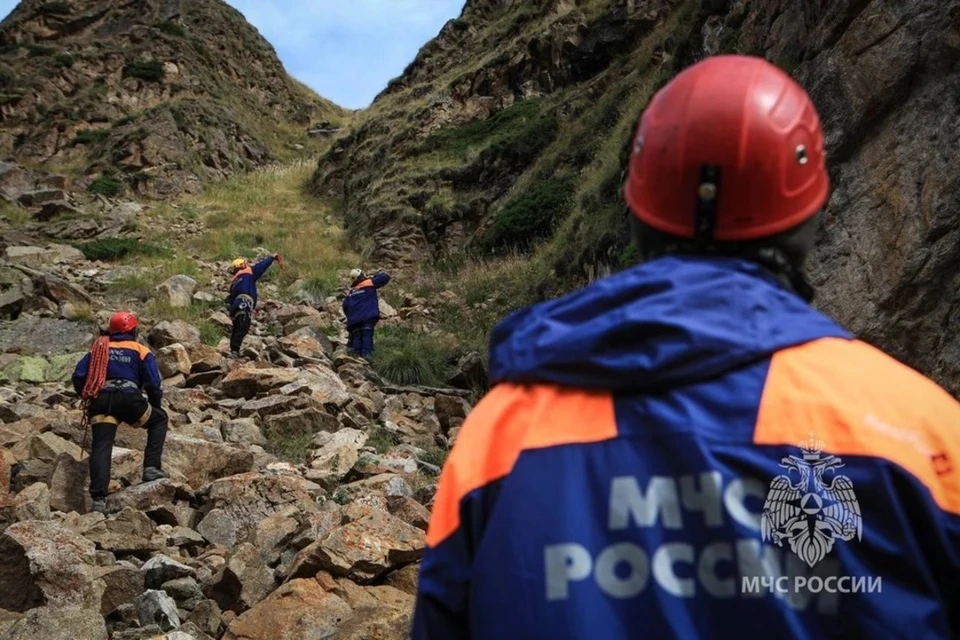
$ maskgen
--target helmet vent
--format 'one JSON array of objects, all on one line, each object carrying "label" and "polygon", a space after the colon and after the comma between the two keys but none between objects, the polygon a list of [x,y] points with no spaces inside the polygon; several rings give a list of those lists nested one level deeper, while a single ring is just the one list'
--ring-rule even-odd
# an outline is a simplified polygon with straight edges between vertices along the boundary
[{"label": "helmet vent", "polygon": [[795,152],[798,164],[802,165],[806,165],[809,161],[806,148],[804,145],[798,145]]}]

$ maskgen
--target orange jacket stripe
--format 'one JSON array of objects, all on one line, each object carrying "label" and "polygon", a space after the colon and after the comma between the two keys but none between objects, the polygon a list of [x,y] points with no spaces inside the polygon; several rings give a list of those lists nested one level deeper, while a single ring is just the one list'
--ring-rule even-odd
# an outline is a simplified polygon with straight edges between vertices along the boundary
[{"label": "orange jacket stripe", "polygon": [[[960,409],[948,393],[918,373],[863,342],[830,338],[819,340],[779,352],[773,356],[760,407],[754,438],[756,444],[793,446],[812,437],[823,442],[829,454],[877,457],[890,461],[910,473],[928,488],[938,506],[949,513],[960,514]],[[846,384],[850,380],[859,380],[859,384]]]},{"label": "orange jacket stripe", "polygon": [[134,341],[120,341],[116,342],[111,342],[109,345],[110,348],[122,348],[137,351],[141,360],[145,359],[151,352],[146,346]]},{"label": "orange jacket stripe", "polygon": [[232,280],[236,280],[239,277],[243,275],[253,275],[252,267],[248,266],[241,269],[234,274]]},{"label": "orange jacket stripe", "polygon": [[372,287],[374,286],[373,280],[368,278],[353,286],[350,290]]},{"label": "orange jacket stripe", "polygon": [[502,384],[494,388],[473,410],[462,426],[455,445],[442,472],[427,537],[428,545],[435,547],[455,531],[460,523],[460,502],[469,493],[507,475],[512,469],[523,450],[578,443],[598,442],[614,438],[617,433],[612,396],[605,393],[591,393],[548,386],[529,386]]}]

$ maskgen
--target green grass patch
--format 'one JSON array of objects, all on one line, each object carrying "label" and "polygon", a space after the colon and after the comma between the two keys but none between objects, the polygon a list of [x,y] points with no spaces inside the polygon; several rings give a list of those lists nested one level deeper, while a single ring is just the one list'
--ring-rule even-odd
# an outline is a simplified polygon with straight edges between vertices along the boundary
[{"label": "green grass patch", "polygon": [[102,175],[92,182],[87,188],[88,192],[105,196],[106,197],[115,197],[123,192],[124,186],[122,181],[112,176],[106,175]]},{"label": "green grass patch", "polygon": [[296,464],[307,464],[311,459],[312,442],[315,435],[283,427],[266,428],[264,436],[266,441],[265,450],[283,460]]},{"label": "green grass patch", "polygon": [[416,333],[409,329],[402,327],[385,327],[378,329],[375,338],[375,352],[372,363],[375,370],[385,379],[395,384],[404,385],[420,385],[435,386],[443,384],[449,372],[447,363],[453,353],[452,349],[435,338]]},{"label": "green grass patch", "polygon": [[75,61],[74,56],[69,53],[57,53],[54,57],[54,61],[56,65],[65,68],[70,68],[74,65]]},{"label": "green grass patch", "polygon": [[37,13],[47,15],[68,15],[73,11],[69,3],[60,1],[44,2],[36,8]]},{"label": "green grass patch", "polygon": [[109,129],[82,129],[77,132],[75,136],[71,141],[71,146],[74,146],[82,144],[94,144],[102,141],[109,137],[110,133]]},{"label": "green grass patch", "polygon": [[169,248],[159,245],[142,241],[134,238],[108,238],[75,245],[84,255],[86,259],[93,261],[116,261],[132,255],[137,255],[159,257],[167,257],[172,256],[172,252]]},{"label": "green grass patch", "polygon": [[53,55],[57,52],[57,48],[55,47],[30,43],[26,45],[28,53],[28,57],[41,57]]},{"label": "green grass patch", "polygon": [[503,143],[518,137],[523,137],[528,129],[537,124],[541,105],[539,99],[531,99],[518,102],[486,119],[476,121],[457,127],[441,129],[429,135],[420,148],[425,152],[437,152],[461,156],[465,154],[471,149],[482,145]]},{"label": "green grass patch", "polygon": [[183,26],[170,20],[159,23],[157,26],[162,32],[175,37],[186,37],[187,33]]},{"label": "green grass patch", "polygon": [[518,250],[523,251],[529,250],[535,242],[547,238],[552,234],[558,223],[571,209],[575,187],[574,181],[570,178],[551,178],[536,183],[530,188],[507,203],[496,218],[493,226],[480,241],[480,247],[488,253]]},{"label": "green grass patch", "polygon": [[154,60],[136,60],[125,65],[122,72],[122,77],[126,78],[130,77],[142,80],[148,82],[158,82],[163,79],[164,75],[163,66],[161,62]]},{"label": "green grass patch", "polygon": [[381,427],[375,427],[369,432],[366,446],[373,448],[376,453],[381,455],[387,453],[390,449],[399,444],[399,439],[392,433],[388,430]]},{"label": "green grass patch", "polygon": [[30,219],[28,211],[14,204],[8,202],[0,198],[0,215],[4,218],[14,227],[20,227],[27,223]]}]

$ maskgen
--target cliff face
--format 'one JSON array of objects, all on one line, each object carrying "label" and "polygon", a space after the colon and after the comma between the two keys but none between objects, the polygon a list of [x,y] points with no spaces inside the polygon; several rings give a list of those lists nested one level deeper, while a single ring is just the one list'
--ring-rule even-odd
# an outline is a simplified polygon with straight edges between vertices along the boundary
[{"label": "cliff face", "polygon": [[273,49],[241,15],[221,0],[67,0],[63,1],[25,0],[0,24],[0,154],[23,164],[36,165],[81,176],[88,185],[104,174],[99,189],[131,191],[148,197],[167,197],[196,189],[203,180],[218,179],[292,154],[310,143],[306,133],[312,123],[343,118],[345,112],[287,76]]},{"label": "cliff face", "polygon": [[560,287],[539,289],[540,296],[568,289],[632,262],[619,186],[627,155],[624,142],[651,94],[678,71],[708,54],[734,52],[762,55],[790,72],[810,90],[825,123],[833,189],[810,274],[819,288],[818,304],[853,330],[960,393],[960,271],[958,155],[958,58],[960,54],[960,2],[858,0],[745,2],[741,0],[556,0],[536,5],[505,1],[468,2],[460,18],[450,22],[361,118],[355,129],[320,162],[313,189],[341,199],[349,226],[371,240],[370,254],[401,265],[466,251],[485,256],[519,251],[528,257],[531,273],[549,273]]}]

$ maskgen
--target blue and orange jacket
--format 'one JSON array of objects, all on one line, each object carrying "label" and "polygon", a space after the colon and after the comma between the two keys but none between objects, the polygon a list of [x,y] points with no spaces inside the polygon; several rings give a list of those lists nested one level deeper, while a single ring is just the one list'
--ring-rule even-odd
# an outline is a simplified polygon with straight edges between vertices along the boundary
[{"label": "blue and orange jacket", "polygon": [[256,283],[265,273],[274,261],[274,257],[270,256],[256,263],[251,267],[247,267],[234,274],[231,284],[227,302],[231,310],[235,310],[240,304],[238,297],[242,295],[249,296],[252,300],[255,308],[258,298],[258,292]]},{"label": "blue and orange jacket", "polygon": [[343,302],[343,309],[348,326],[379,320],[380,316],[378,295],[377,290],[387,284],[390,280],[390,274],[381,272],[359,282],[350,289]]},{"label": "blue and orange jacket", "polygon": [[[149,348],[139,343],[130,334],[114,334],[110,336],[109,357],[106,380],[124,380],[132,382],[145,393],[153,406],[160,406],[162,398],[162,379],[155,356]],[[72,379],[76,394],[81,395],[88,375],[90,359],[89,351],[77,364]]]},{"label": "blue and orange jacket", "polygon": [[757,266],[742,260],[666,257],[599,281],[576,293],[514,313],[494,329],[489,363],[494,387],[468,416],[440,477],[421,568],[413,632],[415,639],[838,638],[956,638],[960,629],[960,405],[936,384],[853,336],[780,285]]}]

